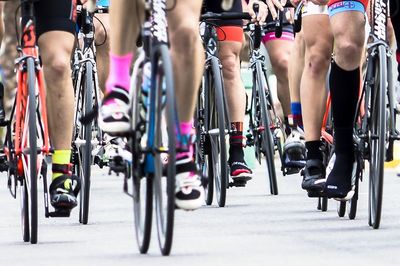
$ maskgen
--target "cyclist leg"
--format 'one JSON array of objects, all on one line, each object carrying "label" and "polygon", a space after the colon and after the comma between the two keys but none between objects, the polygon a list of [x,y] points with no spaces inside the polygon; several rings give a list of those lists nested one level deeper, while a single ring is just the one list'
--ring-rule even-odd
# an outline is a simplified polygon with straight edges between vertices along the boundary
[{"label": "cyclist leg", "polygon": [[301,82],[301,97],[303,120],[307,152],[306,161],[306,166],[302,173],[303,177],[302,188],[308,191],[308,196],[317,196],[323,190],[325,181],[325,168],[323,164],[323,157],[320,149],[321,143],[320,139],[321,135],[322,120],[325,111],[326,95],[325,83],[330,61],[332,49],[332,34],[330,30],[329,19],[325,6],[320,7],[308,2],[306,7],[306,11],[303,16],[303,31],[306,48],[304,70]]},{"label": "cyclist leg", "polygon": [[326,183],[325,192],[329,197],[340,198],[350,198],[352,194],[351,180],[352,176],[354,158],[353,133],[353,120],[355,115],[359,92],[360,82],[360,64],[362,55],[364,51],[365,31],[365,15],[364,17],[365,8],[362,3],[354,1],[352,6],[354,7],[351,11],[338,3],[331,4],[329,8],[331,25],[334,38],[334,57],[331,64],[330,87],[334,125],[335,150],[336,158],[332,171],[328,175]]},{"label": "cyclist leg", "polygon": [[94,24],[95,28],[96,57],[98,74],[99,84],[100,88],[104,93],[105,89],[105,85],[108,74],[110,57],[109,59],[110,47],[110,36],[109,38],[110,31],[110,27],[109,14],[95,14]]},{"label": "cyclist leg", "polygon": [[[304,166],[305,152],[304,137],[301,133],[301,131],[296,129],[292,130],[289,124],[289,117],[292,113],[291,108],[291,98],[289,86],[289,77],[288,72],[291,53],[294,47],[294,34],[293,25],[283,26],[283,32],[281,38],[276,38],[274,31],[270,32],[266,32],[263,42],[268,52],[274,73],[277,77],[277,87],[278,97],[283,109],[285,130],[287,137],[284,147],[284,163],[285,167],[295,169],[300,169]],[[300,103],[298,102],[297,104],[292,104],[296,111],[298,111]],[[268,16],[267,21],[272,21],[272,17]],[[287,23],[286,18],[283,23]]]},{"label": "cyclist leg", "polygon": [[277,86],[278,98],[282,106],[284,116],[285,120],[285,126],[288,126],[288,117],[291,113],[290,98],[290,94],[288,76],[288,69],[290,54],[293,47],[294,36],[293,33],[293,27],[285,27],[285,28],[281,38],[276,38],[273,32],[267,32],[263,39],[263,42],[268,52],[271,62],[272,68],[274,72],[277,77]]},{"label": "cyclist leg", "polygon": [[300,90],[300,86],[303,72],[304,68],[305,44],[303,34],[303,30],[302,32],[297,33],[295,37],[294,46],[292,50],[291,55],[292,60],[289,61],[289,67],[288,71],[289,77],[289,83],[291,106],[291,110],[292,114],[289,118],[289,124],[294,128],[298,127],[303,128],[302,114],[301,109]]},{"label": "cyclist leg", "polygon": [[[243,44],[244,37],[241,20],[225,20],[218,23],[217,31],[219,42],[219,59],[221,60],[224,83],[225,94],[227,101],[231,123],[231,130],[228,162],[230,169],[230,175],[233,180],[242,183],[252,179],[252,171],[247,165],[244,158],[243,141],[244,141],[243,130],[243,124],[245,115],[246,101],[242,100],[246,97],[244,86],[241,79],[240,64],[240,54]],[[206,11],[217,13],[222,12],[221,1],[206,1]],[[242,2],[236,1],[229,12],[242,12]]]},{"label": "cyclist leg", "polygon": [[50,136],[52,144],[55,150],[53,157],[53,162],[52,166],[53,174],[53,180],[50,186],[51,203],[56,209],[60,208],[71,209],[77,205],[76,195],[73,191],[76,184],[73,180],[77,180],[71,175],[70,168],[70,162],[73,121],[73,113],[74,95],[71,77],[70,59],[74,45],[75,22],[74,17],[75,12],[72,0],[57,1],[57,3],[51,0],[42,0],[35,4],[35,12],[37,24],[37,28],[38,42],[40,49],[45,81],[47,88],[47,102],[49,125]]},{"label": "cyclist leg", "polygon": [[189,151],[177,154],[177,164],[179,166],[176,176],[176,202],[177,206],[183,209],[195,209],[201,206],[204,201],[204,189],[201,184],[200,178],[197,173],[196,166],[194,162],[192,137],[193,133],[193,115],[195,110],[195,106],[203,70],[204,53],[198,29],[199,18],[202,4],[202,1],[194,0],[187,0],[183,1],[170,1],[169,4],[174,3],[174,8],[168,13],[169,33],[171,48],[171,52],[174,74],[174,79],[179,119],[180,119],[180,135],[178,141],[178,146],[189,147]]},{"label": "cyclist leg", "polygon": [[99,116],[99,125],[103,131],[112,135],[124,134],[128,132],[130,128],[129,108],[129,95],[130,69],[133,58],[133,51],[143,18],[132,16],[132,14],[143,14],[143,2],[138,0],[120,0],[116,1],[112,1],[109,9],[110,24],[113,28],[109,35],[110,37],[110,65],[108,78],[106,84],[106,91],[100,111]]},{"label": "cyclist leg", "polygon": [[294,46],[291,53],[291,59],[289,62],[289,67],[288,71],[289,77],[289,83],[291,106],[291,115],[289,115],[289,125],[291,128],[291,133],[285,142],[284,151],[284,160],[286,165],[299,169],[303,168],[305,164],[305,158],[306,154],[302,115],[300,95],[300,88],[302,75],[304,68],[305,44],[302,32],[298,32],[295,37]]}]

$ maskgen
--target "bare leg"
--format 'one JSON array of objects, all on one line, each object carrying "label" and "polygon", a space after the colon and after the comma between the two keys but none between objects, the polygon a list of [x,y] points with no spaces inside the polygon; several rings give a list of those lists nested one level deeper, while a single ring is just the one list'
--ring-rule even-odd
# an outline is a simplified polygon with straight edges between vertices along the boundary
[{"label": "bare leg", "polygon": [[[95,29],[96,33],[96,39],[95,41],[97,46],[96,49],[97,68],[98,70],[99,84],[102,91],[104,92],[105,88],[105,83],[108,75],[109,63],[110,41],[110,23],[109,14],[96,14],[96,18],[94,20]],[[96,19],[97,17],[101,22],[101,23]]]},{"label": "bare leg", "polygon": [[225,41],[221,42],[220,41],[219,56],[222,64],[222,68],[227,101],[229,109],[230,118],[232,122],[243,122],[244,120],[246,104],[245,97],[246,97],[245,92],[244,86],[241,79],[240,68],[240,62],[239,55],[242,47],[242,43],[231,41]]},{"label": "bare leg", "polygon": [[291,51],[293,47],[293,42],[284,40],[272,40],[265,43],[269,55],[271,60],[272,67],[277,78],[278,84],[278,97],[283,109],[284,116],[287,117],[291,113],[290,104],[290,94],[288,76],[288,71],[290,55]]},{"label": "bare leg", "polygon": [[[71,144],[73,121],[73,111],[74,95],[71,77],[71,71],[69,62],[74,44],[74,37],[72,34],[60,31],[51,31],[41,35],[38,42],[41,49],[41,56],[43,63],[43,68],[47,89],[47,98],[49,122],[49,127],[52,144],[55,149],[66,150],[71,149]],[[59,40],[63,40],[61,43]]]},{"label": "bare leg", "polygon": [[174,72],[174,79],[177,98],[178,113],[180,121],[187,122],[192,121],[197,97],[198,89],[201,81],[204,57],[203,49],[198,31],[198,20],[202,4],[201,1],[193,0],[186,0],[184,1],[177,1],[175,7],[168,15],[169,28],[170,34],[171,50]]},{"label": "bare leg", "polygon": [[332,48],[332,36],[329,30],[330,28],[328,16],[324,15],[312,15],[303,18],[304,37],[306,45],[305,62],[303,76],[301,82],[301,96],[303,120],[306,141],[316,141],[320,139],[323,116],[325,112],[326,94],[325,84],[327,72],[329,67]]}]

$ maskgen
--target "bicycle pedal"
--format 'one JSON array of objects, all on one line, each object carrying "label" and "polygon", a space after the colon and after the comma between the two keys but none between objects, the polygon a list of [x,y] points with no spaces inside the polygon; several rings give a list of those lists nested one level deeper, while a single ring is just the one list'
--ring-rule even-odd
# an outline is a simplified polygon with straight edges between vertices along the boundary
[{"label": "bicycle pedal", "polygon": [[324,193],[321,191],[307,191],[308,197],[312,198],[316,198],[325,197]]},{"label": "bicycle pedal", "polygon": [[295,174],[300,172],[302,168],[286,167],[283,170],[283,174],[286,175],[290,175]]},{"label": "bicycle pedal", "polygon": [[241,180],[236,180],[234,181],[229,183],[229,188],[232,187],[245,187],[247,183],[247,181]]},{"label": "bicycle pedal", "polygon": [[58,218],[65,218],[70,217],[71,209],[57,209],[53,212],[50,212],[49,215],[49,217]]}]

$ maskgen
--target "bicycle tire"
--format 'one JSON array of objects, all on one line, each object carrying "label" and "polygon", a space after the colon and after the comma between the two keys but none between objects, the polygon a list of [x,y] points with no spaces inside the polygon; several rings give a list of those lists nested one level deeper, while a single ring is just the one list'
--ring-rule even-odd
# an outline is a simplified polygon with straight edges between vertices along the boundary
[{"label": "bicycle tire", "polygon": [[[155,52],[155,59],[153,60],[152,75],[156,75],[152,80],[157,80],[156,89],[156,111],[155,146],[161,145],[163,134],[161,127],[161,121],[163,116],[162,111],[165,111],[166,126],[165,130],[168,138],[168,161],[166,169],[166,180],[163,181],[163,164],[160,152],[156,152],[155,164],[154,193],[155,199],[158,240],[161,252],[164,256],[169,255],[172,247],[174,223],[175,199],[175,186],[176,164],[176,130],[179,122],[176,110],[175,95],[172,68],[172,65],[168,48],[166,45],[160,45]],[[165,85],[165,97],[166,105],[162,104],[163,92],[163,82]],[[163,182],[165,184],[165,189],[162,189]],[[165,201],[165,207],[163,204]]]},{"label": "bicycle tire", "polygon": [[[272,133],[269,126],[271,125],[272,121],[269,113],[269,109],[267,103],[267,97],[265,89],[267,88],[267,84],[265,75],[261,65],[261,63],[256,63],[256,71],[255,75],[256,82],[252,84],[256,84],[258,90],[257,90],[260,100],[261,116],[264,129],[262,132],[261,143],[264,154],[265,155],[268,172],[270,191],[271,195],[278,195],[278,190],[276,174],[274,158],[274,142],[273,138]],[[272,103],[270,103],[271,107],[272,109]]]},{"label": "bicycle tire", "polygon": [[[81,153],[79,157],[81,159],[80,166],[80,177],[82,181],[82,186],[80,194],[80,222],[83,224],[88,224],[90,192],[92,155],[91,157],[92,145],[91,146],[92,137],[92,121],[90,124],[86,124],[82,123],[82,129],[84,144],[79,148]],[[93,108],[93,93],[94,89],[93,72],[93,66],[91,62],[85,62],[85,68],[84,85],[82,94],[83,98],[83,107],[82,109],[83,113],[83,117],[91,113]]]},{"label": "bicycle tire", "polygon": [[226,203],[226,194],[228,183],[228,174],[225,133],[226,129],[226,124],[223,94],[223,85],[221,69],[217,58],[213,57],[210,61],[211,65],[211,72],[205,72],[208,77],[209,84],[208,92],[209,102],[209,121],[209,131],[217,129],[219,133],[215,134],[209,135],[211,146],[211,153],[213,180],[217,202],[219,207],[224,207]]},{"label": "bicycle tire", "polygon": [[369,187],[369,225],[375,229],[379,228],[380,224],[382,205],[383,181],[384,177],[385,143],[386,119],[385,115],[386,103],[387,67],[387,63],[386,50],[384,46],[380,45],[378,49],[378,60],[374,57],[372,63],[376,63],[374,67],[375,73],[375,79],[373,91],[374,97],[371,97],[371,117],[370,121],[371,125],[370,129],[371,133],[370,142],[370,164]]},{"label": "bicycle tire", "polygon": [[207,185],[205,187],[205,201],[206,205],[212,205],[214,191],[213,186],[214,184],[213,179],[212,168],[208,167],[212,164],[210,151],[209,153],[210,148],[205,146],[209,146],[209,142],[205,139],[209,137],[205,135],[207,130],[206,128],[205,105],[205,88],[204,90],[205,83],[205,79],[203,76],[202,88],[199,93],[196,109],[196,116],[194,121],[196,130],[196,161],[199,168],[201,172],[202,179],[207,181]]},{"label": "bicycle tire", "polygon": [[24,115],[28,115],[29,149],[29,160],[26,161],[29,163],[29,180],[30,204],[28,204],[30,208],[30,241],[33,245],[37,243],[38,229],[38,210],[37,187],[37,176],[38,172],[37,165],[37,141],[36,108],[36,78],[35,63],[33,58],[27,58],[26,63],[27,71],[26,75],[27,75],[28,103],[28,114]]},{"label": "bicycle tire", "polygon": [[340,201],[336,204],[338,205],[337,208],[337,212],[339,217],[344,217],[346,213],[346,202],[344,201]]},{"label": "bicycle tire", "polygon": [[29,196],[27,187],[23,180],[21,180],[20,190],[21,204],[21,221],[22,231],[23,241],[25,242],[29,242],[30,240],[29,218],[29,200],[28,198]]},{"label": "bicycle tire", "polygon": [[208,174],[208,182],[207,187],[205,190],[205,195],[206,205],[212,205],[214,193],[214,184],[213,171],[212,167],[209,166],[212,165],[212,157],[211,152],[208,156],[207,154],[205,160],[204,158],[204,163],[202,171],[206,171]]},{"label": "bicycle tire", "polygon": [[[136,240],[140,253],[144,254],[148,252],[151,236],[153,201],[153,178],[148,175],[144,175],[142,169],[142,158],[141,143],[142,137],[145,131],[144,122],[141,116],[141,112],[146,112],[142,101],[141,90],[142,78],[141,80],[142,70],[132,72],[136,75],[131,81],[131,90],[135,90],[136,94],[131,101],[132,105],[131,110],[133,111],[132,116],[132,129],[133,127],[131,143],[132,161],[130,174],[132,179],[133,189],[133,208]],[[141,65],[143,64],[143,57],[139,57],[138,61],[135,64],[134,69],[138,69],[136,64]]]},{"label": "bicycle tire", "polygon": [[356,218],[358,201],[359,186],[359,182],[360,176],[359,178],[360,172],[357,168],[357,170],[355,182],[355,193],[352,199],[351,199],[347,202],[348,208],[348,216],[350,220],[354,220]]}]

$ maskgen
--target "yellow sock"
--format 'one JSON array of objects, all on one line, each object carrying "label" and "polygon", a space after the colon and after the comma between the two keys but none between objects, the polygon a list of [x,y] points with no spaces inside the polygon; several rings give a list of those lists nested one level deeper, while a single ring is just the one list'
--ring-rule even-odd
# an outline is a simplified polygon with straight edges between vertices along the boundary
[{"label": "yellow sock", "polygon": [[[54,164],[58,164],[65,165],[70,163],[71,151],[72,150],[55,150],[53,155],[52,158],[52,163]],[[52,176],[52,180],[53,180],[62,175],[64,175],[61,173],[53,173]]]}]

